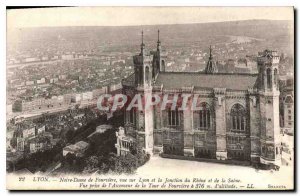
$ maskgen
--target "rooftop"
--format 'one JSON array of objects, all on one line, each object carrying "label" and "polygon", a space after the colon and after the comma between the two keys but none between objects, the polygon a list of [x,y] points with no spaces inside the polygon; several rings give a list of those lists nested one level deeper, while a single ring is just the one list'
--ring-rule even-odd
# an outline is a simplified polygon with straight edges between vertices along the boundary
[{"label": "rooftop", "polygon": [[104,125],[101,125],[97,126],[96,131],[95,131],[91,134],[87,137],[89,138],[92,137],[94,134],[99,133],[103,133],[110,129],[112,129],[112,125],[102,124]]},{"label": "rooftop", "polygon": [[97,129],[111,129],[112,127],[112,125],[104,124],[97,126],[96,130]]},{"label": "rooftop", "polygon": [[78,142],[76,144],[67,146],[66,147],[65,146],[63,150],[74,151],[80,151],[85,149],[90,145],[86,142],[82,141]]},{"label": "rooftop", "polygon": [[186,87],[190,87],[195,86],[193,87],[208,88],[224,88],[232,90],[248,90],[248,88],[254,88],[256,83],[257,77],[259,75],[253,74],[211,74],[195,73],[173,72],[165,72],[159,74],[155,82],[155,85],[161,86],[162,84],[165,89],[170,89]]},{"label": "rooftop", "polygon": [[122,85],[129,86],[135,86],[135,74],[134,73],[132,74],[126,78],[122,80]]}]

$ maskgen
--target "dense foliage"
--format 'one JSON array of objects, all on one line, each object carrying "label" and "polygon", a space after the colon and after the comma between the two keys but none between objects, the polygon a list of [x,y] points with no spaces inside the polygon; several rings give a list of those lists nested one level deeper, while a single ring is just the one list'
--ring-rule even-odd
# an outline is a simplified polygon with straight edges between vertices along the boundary
[{"label": "dense foliage", "polygon": [[[138,167],[146,163],[149,159],[149,155],[144,152],[141,148],[132,148],[130,153],[124,156],[117,156],[115,147],[116,139],[116,133],[118,126],[122,126],[123,120],[123,113],[118,113],[112,118],[108,120],[102,116],[75,131],[71,130],[67,131],[60,142],[50,150],[29,154],[25,156],[15,164],[15,170],[26,168],[32,172],[38,172],[36,171],[47,172],[52,171],[54,167],[60,164],[60,167],[53,173],[76,173],[80,172],[87,173],[92,173],[96,172],[100,174],[110,173],[114,173],[118,174],[123,173],[134,173]],[[79,141],[87,141],[90,145],[83,157],[77,157],[73,154],[68,154],[64,157],[62,153],[63,148],[68,144],[73,144]],[[89,137],[96,129],[100,124],[112,124],[116,126],[112,129],[107,130],[103,133],[96,133]]]}]

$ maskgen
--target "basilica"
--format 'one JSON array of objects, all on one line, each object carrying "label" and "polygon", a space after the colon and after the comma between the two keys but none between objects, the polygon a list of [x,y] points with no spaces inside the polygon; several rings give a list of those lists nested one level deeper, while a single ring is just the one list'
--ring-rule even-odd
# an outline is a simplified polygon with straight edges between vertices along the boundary
[{"label": "basilica", "polygon": [[257,60],[258,74],[219,73],[213,58],[211,48],[206,68],[203,72],[166,72],[167,54],[162,50],[158,32],[157,47],[155,51],[147,51],[142,39],[140,53],[133,57],[134,67],[134,73],[122,81],[123,94],[132,97],[138,93],[145,97],[154,93],[174,95],[187,93],[198,97],[198,104],[201,110],[193,111],[167,108],[163,110],[158,109],[159,104],[148,110],[141,111],[133,110],[124,112],[124,128],[117,133],[117,142],[116,146],[119,156],[128,153],[130,146],[134,143],[143,148],[147,153],[152,154],[170,155],[175,157],[207,159],[222,161],[238,160],[248,162],[252,164],[279,165],[281,157],[279,115],[279,105],[278,74],[279,57],[276,51],[267,50],[258,53]]}]

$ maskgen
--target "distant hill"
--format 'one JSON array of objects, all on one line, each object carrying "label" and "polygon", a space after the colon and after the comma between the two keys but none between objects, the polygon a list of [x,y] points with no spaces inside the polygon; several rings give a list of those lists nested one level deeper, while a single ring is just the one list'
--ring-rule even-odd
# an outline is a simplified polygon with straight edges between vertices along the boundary
[{"label": "distant hill", "polygon": [[30,28],[19,29],[17,36],[9,36],[13,33],[8,31],[8,44],[9,44],[15,41],[14,37],[19,37],[18,41],[27,42],[41,42],[48,41],[55,42],[62,39],[68,41],[74,42],[83,41],[92,41],[96,43],[121,43],[135,45],[140,43],[140,34],[141,30],[144,30],[145,42],[150,42],[155,44],[157,37],[157,29],[160,29],[161,34],[161,38],[165,44],[171,44],[174,42],[185,42],[185,43],[201,41],[219,36],[246,36],[265,40],[268,42],[278,42],[284,44],[288,44],[293,42],[293,37],[291,34],[293,27],[292,21],[260,20],[247,20],[243,21],[222,22],[208,23],[186,24],[157,25],[109,27],[99,26],[77,27],[52,27]]}]

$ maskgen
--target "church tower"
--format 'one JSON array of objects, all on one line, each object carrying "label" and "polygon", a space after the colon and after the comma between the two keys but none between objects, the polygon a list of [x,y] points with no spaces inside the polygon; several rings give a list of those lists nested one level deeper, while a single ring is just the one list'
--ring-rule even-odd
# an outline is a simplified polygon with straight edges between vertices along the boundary
[{"label": "church tower", "polygon": [[212,49],[210,45],[209,52],[209,59],[207,63],[207,65],[205,71],[206,74],[211,74],[216,73],[218,72],[216,64],[214,60],[213,61],[212,53]]},{"label": "church tower", "polygon": [[261,117],[260,142],[261,140],[260,161],[263,164],[268,165],[272,164],[279,165],[281,160],[281,155],[280,148],[281,142],[280,138],[279,111],[279,94],[280,94],[278,86],[278,68],[280,59],[276,51],[266,50],[258,53],[259,80],[258,88],[259,92],[259,104]]},{"label": "church tower", "polygon": [[156,51],[153,51],[152,53],[154,58],[153,59],[153,75],[152,75],[154,80],[160,72],[165,72],[166,57],[166,53],[163,52],[161,46],[160,36],[160,32],[158,29],[157,46]]},{"label": "church tower", "polygon": [[[135,84],[136,88],[135,90],[138,96],[139,96],[144,100],[148,98],[148,97],[152,97],[152,83],[153,59],[153,55],[147,53],[145,49],[144,39],[144,35],[142,30],[141,50],[140,54],[133,57],[135,73]],[[137,145],[146,151],[147,153],[152,154],[153,144],[153,111],[150,109],[146,109],[143,105],[143,110],[138,110],[134,111],[136,119],[136,127],[135,125],[136,133]]]},{"label": "church tower", "polygon": [[134,64],[135,80],[135,84],[138,86],[145,85],[143,84],[151,85],[152,63],[151,57],[150,56],[146,54],[144,41],[143,36],[144,38],[143,31],[142,32],[141,49],[140,54],[133,57]]}]

